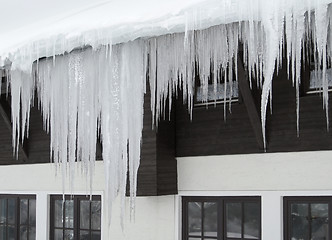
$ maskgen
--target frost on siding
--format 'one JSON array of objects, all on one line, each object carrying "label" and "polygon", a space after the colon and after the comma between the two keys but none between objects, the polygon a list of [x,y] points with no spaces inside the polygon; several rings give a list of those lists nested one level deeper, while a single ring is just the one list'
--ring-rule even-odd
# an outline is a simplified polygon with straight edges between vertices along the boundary
[{"label": "frost on siding", "polygon": [[[215,97],[218,93],[218,85],[221,75],[224,80],[224,96],[232,96],[233,85],[237,80],[237,74],[233,77],[233,69],[237,70],[237,61],[239,50],[239,41],[243,46],[244,65],[248,71],[250,87],[255,79],[258,86],[262,88],[261,109],[261,120],[264,144],[266,144],[265,130],[267,105],[269,100],[272,108],[272,82],[274,73],[280,68],[284,54],[287,60],[288,74],[296,89],[297,115],[297,129],[299,133],[299,86],[301,82],[301,67],[307,47],[313,50],[316,72],[321,71],[321,84],[323,91],[323,106],[326,110],[327,129],[329,129],[327,68],[331,67],[332,47],[332,6],[320,3],[312,4],[308,1],[308,6],[297,8],[287,6],[285,1],[258,1],[259,17],[249,10],[246,16],[247,21],[237,22],[215,26],[199,31],[199,16],[187,14],[186,33],[177,33],[148,38],[142,38],[128,42],[114,45],[110,43],[98,47],[75,51],[36,62],[30,71],[23,71],[16,67],[11,73],[12,114],[13,126],[13,147],[17,155],[18,144],[28,132],[30,108],[34,99],[36,90],[45,130],[51,134],[51,156],[56,165],[61,165],[64,178],[67,172],[72,183],[74,178],[74,164],[76,160],[82,162],[82,169],[91,183],[95,160],[97,135],[100,137],[103,147],[103,159],[105,168],[106,194],[107,206],[111,211],[111,203],[119,195],[125,199],[127,172],[129,172],[131,205],[133,212],[136,192],[137,173],[139,165],[143,122],[143,102],[146,85],[148,78],[151,91],[151,108],[155,126],[170,108],[173,94],[177,94],[178,88],[183,90],[183,100],[188,106],[190,116],[192,112],[195,81],[195,74],[198,74],[201,86],[201,96],[203,103],[208,101],[208,83],[211,79]],[[25,53],[21,56],[29,58],[29,54]],[[226,117],[226,103],[223,115]]]}]

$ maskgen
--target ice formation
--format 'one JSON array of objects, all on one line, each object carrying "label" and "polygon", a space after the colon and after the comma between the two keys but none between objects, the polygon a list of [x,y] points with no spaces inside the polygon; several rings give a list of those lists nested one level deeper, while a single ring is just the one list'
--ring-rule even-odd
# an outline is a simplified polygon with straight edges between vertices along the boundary
[{"label": "ice formation", "polygon": [[[314,56],[316,72],[321,76],[321,87],[323,91],[323,106],[326,110],[327,129],[329,129],[328,105],[329,99],[328,90],[329,84],[326,75],[332,60],[332,1],[310,1],[288,0],[270,1],[262,0],[240,1],[221,1],[209,0],[179,13],[166,22],[174,28],[161,28],[167,18],[160,18],[155,24],[150,22],[140,23],[141,28],[128,28],[128,34],[121,38],[117,27],[103,28],[76,34],[72,39],[59,35],[32,41],[20,46],[14,51],[3,51],[2,57],[11,60],[10,82],[12,103],[13,141],[14,152],[17,153],[19,143],[28,133],[30,108],[37,92],[38,102],[43,117],[44,127],[51,134],[51,155],[54,162],[62,165],[63,172],[68,171],[70,178],[74,178],[74,161],[81,161],[86,175],[92,177],[96,153],[96,143],[98,136],[102,142],[106,181],[106,199],[110,204],[120,194],[124,200],[128,170],[130,183],[131,209],[134,209],[137,174],[139,164],[143,122],[143,98],[148,83],[151,91],[151,110],[153,114],[153,124],[158,126],[158,121],[171,107],[172,95],[182,88],[184,102],[188,105],[189,113],[192,113],[195,81],[196,74],[201,84],[201,100],[206,103],[209,97],[208,84],[211,80],[215,97],[219,94],[218,83],[223,82],[223,99],[233,95],[235,84],[238,80],[237,69],[239,54],[243,54],[243,61],[248,72],[250,87],[253,83],[262,88],[261,107],[261,119],[263,139],[266,148],[266,136],[265,132],[266,118],[269,101],[272,109],[272,82],[274,73],[281,67],[283,58],[287,59],[288,74],[296,89],[297,117],[297,129],[299,133],[299,87],[301,83],[301,63],[308,60],[305,56]],[[224,104],[224,117],[226,118],[226,104]],[[131,40],[122,43],[120,39]]]}]

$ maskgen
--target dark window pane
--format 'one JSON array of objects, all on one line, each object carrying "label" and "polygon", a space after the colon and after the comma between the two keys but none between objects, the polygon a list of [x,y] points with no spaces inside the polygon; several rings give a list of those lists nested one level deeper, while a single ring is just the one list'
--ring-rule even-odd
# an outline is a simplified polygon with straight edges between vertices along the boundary
[{"label": "dark window pane", "polygon": [[28,234],[27,230],[27,226],[21,226],[20,229],[20,240],[27,240]]},{"label": "dark window pane", "polygon": [[6,223],[7,207],[7,199],[0,199],[0,224],[2,224]]},{"label": "dark window pane", "polygon": [[314,239],[328,239],[328,204],[311,204],[311,216],[312,220],[311,222],[312,234],[311,238]]},{"label": "dark window pane", "polygon": [[202,203],[200,202],[189,202],[188,205],[188,226],[189,232],[188,230],[189,235],[194,236],[200,236],[201,234],[201,223],[202,215],[201,217],[202,207]]},{"label": "dark window pane", "polygon": [[7,220],[9,224],[15,224],[16,218],[16,199],[8,199],[8,218]]},{"label": "dark window pane", "polygon": [[259,238],[260,226],[260,204],[258,203],[244,203],[244,237],[248,239],[257,239]]},{"label": "dark window pane", "polygon": [[29,230],[29,240],[34,240],[36,237],[36,228],[33,226],[34,227],[30,227]]},{"label": "dark window pane", "polygon": [[6,239],[6,227],[5,226],[1,226],[0,224],[0,239]]},{"label": "dark window pane", "polygon": [[94,230],[101,230],[101,201],[92,201],[91,204],[91,228]]},{"label": "dark window pane", "polygon": [[204,205],[204,236],[213,237],[217,237],[217,225],[218,227],[217,218],[217,212],[218,214],[217,207],[217,203],[215,202],[205,202]]},{"label": "dark window pane", "polygon": [[61,229],[55,229],[54,236],[54,240],[63,240],[63,230]]},{"label": "dark window pane", "polygon": [[90,235],[89,231],[85,231],[81,230],[80,233],[80,238],[78,239],[83,240],[90,240]]},{"label": "dark window pane", "polygon": [[226,206],[226,222],[227,230],[226,228],[228,238],[242,238],[241,234],[242,216],[242,207],[241,203],[227,203]]},{"label": "dark window pane", "polygon": [[62,205],[63,201],[61,200],[55,200],[54,207],[54,223],[55,227],[63,227],[63,216]]},{"label": "dark window pane", "polygon": [[86,200],[85,200],[80,201],[80,228],[83,229],[89,229],[90,227],[90,201]]},{"label": "dark window pane", "polygon": [[36,224],[36,200],[34,199],[30,199],[29,202],[29,225],[31,226],[35,226]]},{"label": "dark window pane", "polygon": [[68,228],[73,228],[74,224],[74,201],[72,200],[66,200],[65,203],[65,227]]},{"label": "dark window pane", "polygon": [[16,239],[15,232],[15,227],[13,226],[8,226],[7,230],[7,234],[8,238],[6,239],[10,240],[14,240]]},{"label": "dark window pane", "polygon": [[91,235],[91,240],[100,240],[101,238],[101,233],[96,231],[97,232],[92,232]]},{"label": "dark window pane", "polygon": [[309,217],[308,214],[309,208],[309,204],[297,204],[293,203],[295,204],[291,204],[291,236],[292,240],[310,239],[309,238],[309,226],[308,221]]},{"label": "dark window pane", "polygon": [[74,235],[73,230],[65,230],[65,233],[64,240],[73,240],[74,239]]},{"label": "dark window pane", "polygon": [[20,224],[26,225],[27,223],[28,225],[28,199],[21,199],[20,202]]}]

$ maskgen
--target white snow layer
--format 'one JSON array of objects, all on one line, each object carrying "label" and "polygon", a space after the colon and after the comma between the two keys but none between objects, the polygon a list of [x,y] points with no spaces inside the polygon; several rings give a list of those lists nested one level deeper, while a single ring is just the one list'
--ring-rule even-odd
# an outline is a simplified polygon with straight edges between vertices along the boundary
[{"label": "white snow layer", "polygon": [[[83,170],[92,182],[92,177],[96,153],[96,143],[98,136],[102,142],[106,181],[106,198],[109,205],[120,194],[124,200],[126,189],[127,171],[129,171],[131,206],[133,211],[136,192],[137,173],[139,164],[143,122],[143,101],[148,79],[151,92],[151,108],[155,125],[166,110],[170,111],[172,96],[180,87],[183,92],[183,101],[187,103],[190,114],[193,107],[193,100],[196,72],[202,86],[203,103],[208,101],[208,83],[210,79],[213,83],[215,96],[217,96],[217,86],[220,81],[224,82],[224,96],[232,96],[234,81],[237,81],[237,68],[240,43],[243,44],[243,60],[249,75],[250,87],[254,82],[262,88],[261,109],[261,120],[264,145],[266,141],[265,131],[267,104],[272,101],[272,81],[274,72],[281,67],[283,56],[286,56],[289,76],[296,88],[297,119],[299,119],[299,87],[301,80],[301,64],[305,61],[304,56],[311,54],[315,57],[315,69],[322,71],[323,106],[326,110],[327,126],[328,130],[328,81],[326,77],[327,68],[331,67],[332,55],[332,1],[318,0],[281,0],[277,1],[255,0],[235,0],[231,1],[207,0],[190,5],[190,1],[171,1],[172,4],[181,4],[181,10],[162,15],[158,11],[149,13],[157,8],[155,2],[144,6],[150,11],[144,11],[148,16],[120,18],[105,14],[113,5],[109,3],[77,14],[59,21],[50,27],[19,43],[8,44],[9,40],[0,48],[3,70],[8,72],[8,60],[12,62],[9,82],[11,88],[12,104],[13,144],[16,155],[18,150],[18,144],[28,132],[30,107],[34,101],[34,94],[36,90],[45,128],[51,134],[51,156],[55,163],[61,164],[65,176],[68,172],[70,178],[74,178],[74,160],[83,162]],[[117,8],[115,4],[112,13],[116,13]],[[120,9],[126,7],[120,4]],[[102,13],[100,18],[90,16],[98,16]],[[48,58],[39,60],[42,56]],[[235,73],[233,80],[233,68]]]}]

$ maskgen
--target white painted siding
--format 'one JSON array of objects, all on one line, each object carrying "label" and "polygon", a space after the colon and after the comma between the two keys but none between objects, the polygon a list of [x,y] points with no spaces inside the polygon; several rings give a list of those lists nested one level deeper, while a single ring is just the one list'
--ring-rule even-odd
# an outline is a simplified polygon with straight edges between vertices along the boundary
[{"label": "white painted siding", "polygon": [[332,195],[332,151],[318,151],[315,152],[281,153],[214,156],[178,158],[178,183],[180,196],[261,196],[262,202],[262,240],[279,240],[283,239],[283,217],[282,213],[283,209],[283,196],[305,196]]},{"label": "white painted siding", "polygon": [[[174,209],[177,196],[163,196],[161,197],[138,197],[136,201],[136,217],[135,221],[130,222],[128,206],[125,221],[125,228],[123,232],[120,225],[120,201],[116,201],[113,206],[111,227],[108,228],[106,219],[105,208],[103,208],[102,217],[102,239],[111,239],[120,240],[124,239],[145,240],[173,240],[175,237],[175,218],[176,210]],[[44,240],[49,239],[49,196],[52,194],[62,194],[62,183],[61,172],[56,178],[54,166],[50,164],[35,164],[31,165],[22,165],[0,166],[0,194],[35,194],[37,202],[36,213],[36,240]],[[104,195],[104,175],[102,162],[97,162],[96,165],[93,187],[93,194]],[[78,171],[74,186],[74,194],[86,194],[86,183],[83,176]],[[66,193],[70,193],[69,188],[68,181],[66,181]],[[127,207],[130,203],[127,199]]]},{"label": "white painted siding", "polygon": [[[301,196],[332,195],[332,151],[320,151],[318,152],[284,153],[194,157],[178,158],[178,180],[179,196],[143,197],[137,197],[136,217],[135,222],[130,222],[128,211],[125,218],[126,224],[123,233],[120,226],[120,205],[118,200],[114,203],[111,227],[106,226],[106,214],[103,210],[102,230],[102,239],[129,240],[181,240],[181,196],[262,196],[262,232],[263,240],[282,240],[282,197],[287,196]],[[0,194],[36,194],[37,200],[37,240],[44,240],[49,238],[49,195],[62,193],[62,185],[61,174],[56,178],[54,166],[50,164],[33,164],[35,165],[0,166]],[[97,162],[96,167],[93,187],[94,193],[104,196],[104,175],[102,162]],[[74,186],[74,194],[86,194],[86,188],[85,181],[78,171]],[[66,183],[66,192],[69,193],[68,181]]]}]

